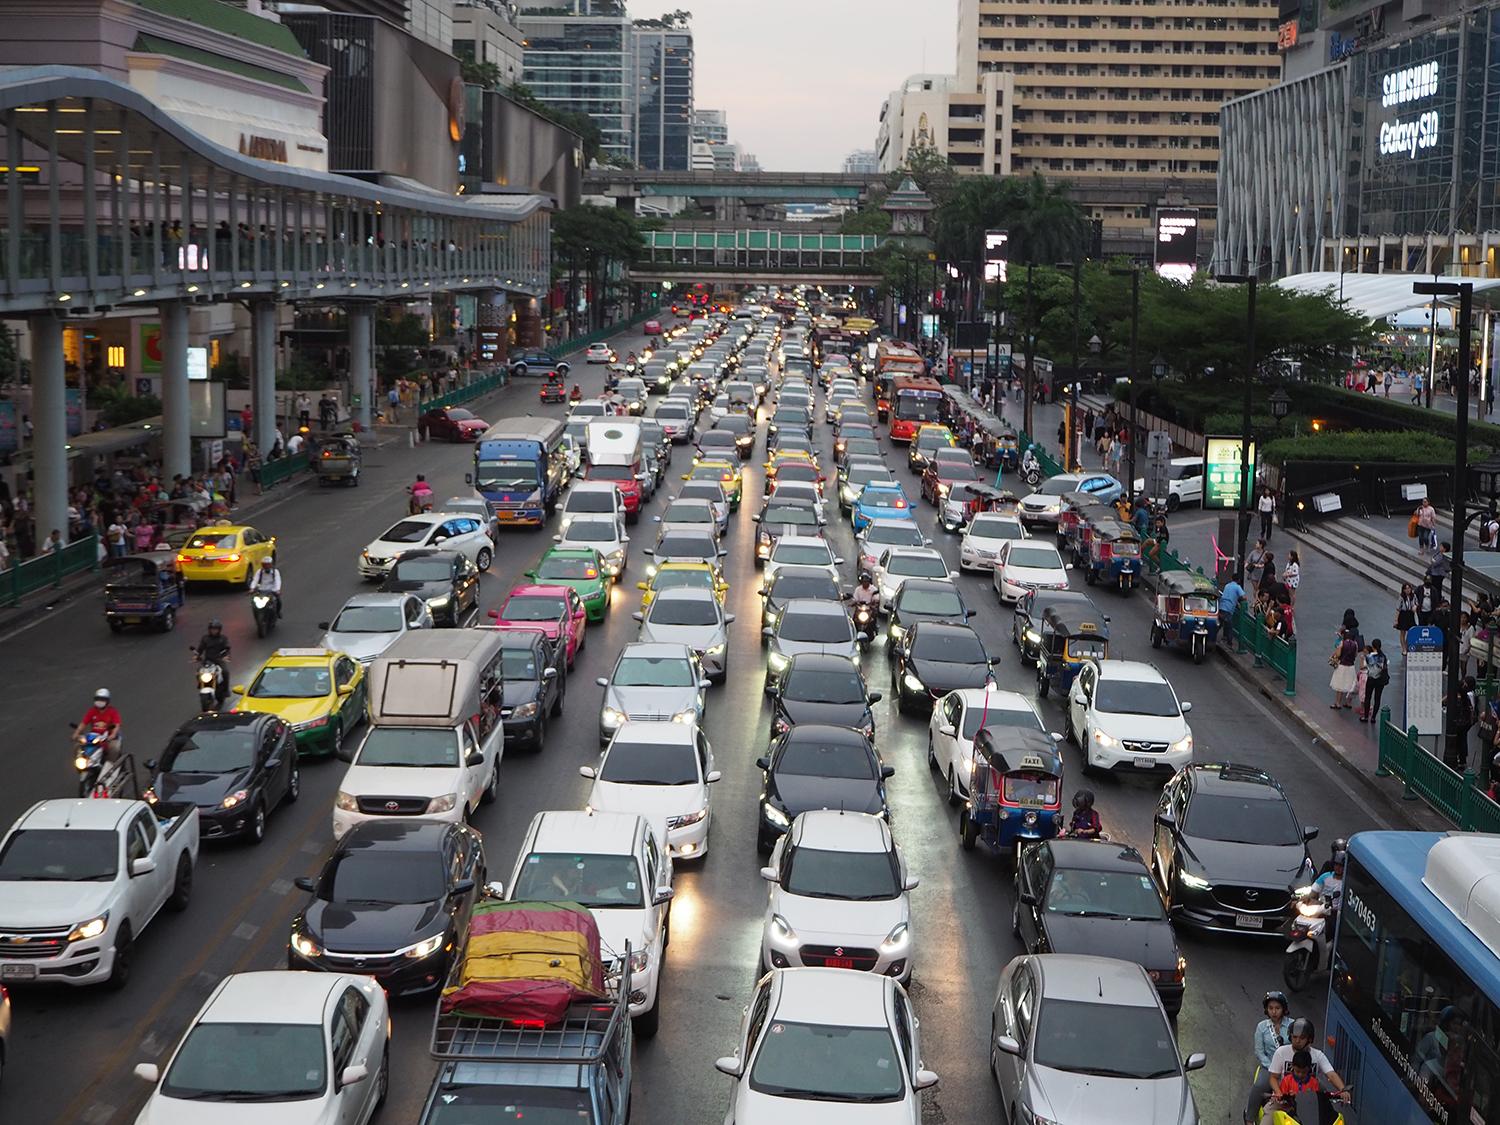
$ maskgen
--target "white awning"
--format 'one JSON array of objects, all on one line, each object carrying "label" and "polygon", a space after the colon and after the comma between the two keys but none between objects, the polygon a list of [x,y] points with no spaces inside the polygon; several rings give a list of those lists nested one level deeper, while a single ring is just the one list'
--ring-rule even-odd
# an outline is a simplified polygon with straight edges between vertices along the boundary
[{"label": "white awning", "polygon": [[[1463,281],[1472,284],[1476,295],[1500,288],[1500,278],[1466,278],[1436,277],[1430,274],[1396,273],[1371,274],[1350,272],[1322,271],[1288,276],[1273,283],[1276,287],[1304,294],[1327,293],[1336,299],[1342,298],[1351,310],[1371,320],[1380,319],[1414,308],[1422,308],[1431,303],[1431,299],[1413,292],[1414,283],[1438,281]],[[1443,303],[1455,298],[1442,298]]]}]

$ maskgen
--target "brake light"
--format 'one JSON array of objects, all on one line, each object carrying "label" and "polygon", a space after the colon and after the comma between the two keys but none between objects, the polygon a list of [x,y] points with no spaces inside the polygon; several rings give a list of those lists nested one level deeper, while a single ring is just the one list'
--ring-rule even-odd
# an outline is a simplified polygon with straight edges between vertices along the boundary
[{"label": "brake light", "polygon": [[589,579],[593,579],[598,577],[598,571],[594,568],[586,568],[585,573],[585,577]]},{"label": "brake light", "polygon": [[895,507],[899,509],[903,509],[907,506],[905,500],[896,500]]},{"label": "brake light", "polygon": [[534,1029],[536,1030],[545,1029],[547,1025],[545,1020],[531,1019],[514,1019],[508,1021],[513,1027],[525,1029]]}]

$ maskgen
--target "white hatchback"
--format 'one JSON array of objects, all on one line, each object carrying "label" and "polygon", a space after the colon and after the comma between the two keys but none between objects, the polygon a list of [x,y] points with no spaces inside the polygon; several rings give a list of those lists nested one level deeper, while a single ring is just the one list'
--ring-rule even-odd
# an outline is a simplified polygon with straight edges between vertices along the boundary
[{"label": "white hatchback", "polygon": [[586,807],[593,810],[636,814],[666,826],[666,841],[670,855],[676,858],[706,857],[711,817],[709,786],[720,779],[708,739],[699,726],[667,721],[626,721],[614,734],[596,766],[580,766],[580,775],[593,781]]},{"label": "white hatchback", "polygon": [[1019,518],[995,513],[983,513],[976,516],[965,529],[960,545],[960,566],[966,570],[992,571],[1005,544],[1010,541],[1028,539],[1029,535]]},{"label": "white hatchback", "polygon": [[1069,585],[1068,569],[1055,546],[1035,541],[1013,540],[1002,546],[996,558],[993,573],[993,586],[1001,603],[1014,603],[1031,589],[1048,590],[1067,589]]},{"label": "white hatchback", "polygon": [[493,558],[494,545],[489,535],[487,525],[474,515],[466,513],[421,513],[404,518],[366,546],[362,553],[358,567],[360,577],[367,579],[384,579],[398,558],[408,551],[426,548],[460,551],[482,572],[488,570]]}]

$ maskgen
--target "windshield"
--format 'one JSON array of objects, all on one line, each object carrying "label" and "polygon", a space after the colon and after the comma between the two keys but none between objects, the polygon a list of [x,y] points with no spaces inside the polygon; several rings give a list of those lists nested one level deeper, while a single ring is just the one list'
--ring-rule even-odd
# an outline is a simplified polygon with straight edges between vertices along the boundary
[{"label": "windshield", "polygon": [[891,852],[855,852],[823,850],[805,847],[788,848],[790,858],[779,880],[787,893],[809,897],[868,901],[893,899],[903,891],[895,855]]},{"label": "windshield", "polygon": [[614,543],[620,540],[618,528],[613,520],[581,519],[570,522],[564,533],[563,538],[565,542],[594,544],[599,543]]},{"label": "windshield", "polygon": [[[567,1089],[532,1086],[492,1085],[486,1084],[445,1085],[443,1095],[434,1099],[425,1120],[426,1125],[475,1125],[479,1122],[503,1125],[514,1122],[523,1122],[527,1125],[587,1125],[594,1121],[593,1094],[590,1089]],[[486,1064],[459,1064],[460,1071],[467,1065]]]},{"label": "windshield", "polygon": [[966,462],[943,462],[938,466],[937,475],[941,480],[960,482],[978,480],[977,472],[972,465]]},{"label": "windshield", "polygon": [[517,595],[508,599],[501,613],[501,619],[507,621],[556,622],[565,613],[565,604],[563,599],[557,597],[537,595]]},{"label": "windshield", "polygon": [[941,556],[899,554],[889,559],[885,568],[887,574],[895,576],[908,576],[936,578],[948,578],[948,564]]},{"label": "windshield", "polygon": [[587,479],[594,480],[605,480],[631,482],[635,480],[636,473],[635,466],[629,465],[596,465],[589,466]]},{"label": "windshield", "polygon": [[899,596],[899,609],[904,615],[920,614],[929,616],[960,619],[964,617],[964,608],[957,591],[925,589],[908,585],[903,587]]},{"label": "windshield", "polygon": [[1142,869],[1139,873],[1111,871],[1069,870],[1063,869],[1054,873],[1046,899],[1047,912],[1084,917],[1103,917],[1148,920],[1158,920],[1165,917],[1161,901],[1148,874]]},{"label": "windshield", "polygon": [[195,1100],[261,1102],[313,1098],[322,1094],[327,1084],[326,1049],[320,1024],[222,1023],[206,1022],[195,1025],[182,1045],[165,1076],[160,1091],[166,1097]]},{"label": "windshield", "polygon": [[714,523],[714,515],[711,507],[701,502],[691,502],[687,503],[671,503],[661,518],[663,523]]},{"label": "windshield", "polygon": [[919,546],[923,545],[923,537],[920,531],[915,525],[905,521],[895,524],[888,521],[881,524],[871,525],[864,536],[866,544],[871,546],[882,545],[902,545]]},{"label": "windshield", "polygon": [[512,489],[537,483],[537,467],[522,460],[481,460],[474,467],[474,487],[493,490]]},{"label": "windshield", "polygon": [[1018,545],[1011,547],[1006,558],[1006,565],[1026,568],[1049,569],[1062,569],[1062,561],[1056,550],[1045,546]]},{"label": "windshield", "polygon": [[838,643],[853,641],[852,627],[848,615],[841,611],[837,613],[817,613],[788,611],[781,619],[777,634],[779,640],[813,643]]},{"label": "windshield", "polygon": [[660,570],[651,583],[651,588],[656,591],[674,588],[714,589],[713,573],[708,570],[700,568],[669,568]]},{"label": "windshield", "polygon": [[467,410],[462,408],[447,408],[445,412],[449,419],[456,422],[471,420],[475,418],[473,414]]},{"label": "windshield", "polygon": [[814,703],[844,704],[865,703],[864,685],[858,673],[854,671],[849,672],[800,669],[794,670],[787,680],[784,689],[784,695],[789,699]]},{"label": "windshield", "polygon": [[1304,837],[1288,804],[1277,797],[1248,798],[1226,794],[1197,793],[1190,804],[1183,830],[1197,837],[1232,843],[1275,846],[1299,845]]},{"label": "windshield", "polygon": [[925,421],[937,421],[941,416],[942,395],[938,393],[928,392],[917,394],[906,392],[897,394],[896,416],[902,420]]},{"label": "windshield", "polygon": [[1103,679],[1098,682],[1094,704],[1096,710],[1103,712],[1164,717],[1180,715],[1179,706],[1169,685],[1159,682]]},{"label": "windshield", "polygon": [[445,729],[398,728],[372,725],[358,755],[358,763],[366,766],[431,767],[455,767],[459,764],[458,739],[454,731]]},{"label": "windshield", "polygon": [[393,526],[380,536],[380,540],[388,542],[409,544],[424,542],[434,525],[423,521],[405,520]]},{"label": "windshield", "polygon": [[648,615],[649,622],[654,625],[677,626],[714,626],[719,624],[716,599],[678,597],[657,599],[653,604]]},{"label": "windshield", "polygon": [[536,680],[538,672],[535,654],[531,649],[507,649],[502,652],[502,679],[532,681]]},{"label": "windshield", "polygon": [[880,454],[880,446],[878,441],[872,438],[849,436],[845,443],[845,458],[858,454]]},{"label": "windshield", "polygon": [[641,656],[624,656],[617,664],[612,681],[617,687],[693,687],[696,682],[691,662],[680,656],[649,657]]},{"label": "windshield", "polygon": [[817,526],[817,516],[814,510],[791,503],[784,503],[768,506],[762,518],[762,523],[776,525]]},{"label": "windshield", "polygon": [[[600,576],[597,562],[591,557],[567,556],[551,556],[544,559],[538,569],[537,576],[542,579],[555,580],[596,579]],[[570,530],[586,530],[578,522],[570,526]],[[605,521],[580,521],[597,524]],[[585,534],[579,538],[588,538]]]},{"label": "windshield", "polygon": [[772,1022],[756,1054],[749,1077],[751,1088],[762,1094],[788,1098],[859,1103],[896,1101],[904,1094],[903,1062],[886,1027],[850,1027],[783,1022]]},{"label": "windshield", "polygon": [[1173,1037],[1158,1006],[1122,1006],[1054,998],[1045,1000],[1040,1008],[1034,1038],[1033,1059],[1036,1066],[1090,1075],[1142,1079],[1173,1077],[1181,1072]]},{"label": "windshield", "polygon": [[697,480],[691,481],[684,485],[679,494],[683,498],[704,501],[711,504],[721,504],[725,502],[722,490],[719,484],[714,481]]},{"label": "windshield", "polygon": [[435,902],[445,898],[446,890],[442,862],[438,856],[424,853],[393,851],[373,851],[361,849],[350,851],[335,859],[332,870],[321,879],[319,897],[332,902],[407,904]]},{"label": "windshield", "polygon": [[860,506],[890,509],[904,509],[908,506],[904,494],[895,490],[866,487],[861,493],[859,500]]},{"label": "windshield", "polygon": [[918,629],[911,655],[918,659],[966,664],[984,664],[987,660],[987,654],[977,635],[967,630],[943,629],[940,633],[930,634]]},{"label": "windshield", "polygon": [[[799,738],[794,735],[788,741],[774,767],[778,774],[861,780],[872,780],[876,777],[875,764],[870,753],[862,743],[826,743],[804,736]],[[844,700],[827,700],[827,702],[847,702]]]},{"label": "windshield", "polygon": [[112,881],[118,870],[118,843],[115,831],[104,830],[30,829],[17,831],[9,839],[0,855],[0,881]]},{"label": "windshield", "polygon": [[829,549],[825,546],[790,544],[780,542],[773,555],[773,561],[780,564],[828,566],[833,562]]},{"label": "windshield", "polygon": [[738,435],[750,432],[751,423],[749,417],[742,415],[732,415],[720,419],[715,423],[714,430],[728,432],[734,435]]},{"label": "windshield", "polygon": [[575,902],[587,908],[638,908],[644,905],[641,891],[640,874],[636,860],[631,855],[576,855],[549,853],[531,853],[524,862],[510,896],[517,901],[529,900]]},{"label": "windshield", "polygon": [[689,559],[717,559],[719,549],[710,537],[696,535],[671,535],[662,537],[655,549],[655,556],[660,561],[676,558]]},{"label": "windshield", "polygon": [[569,513],[589,512],[598,513],[613,513],[616,509],[616,500],[613,492],[602,489],[574,491],[570,497],[564,509]]},{"label": "windshield", "polygon": [[772,585],[769,596],[774,600],[783,601],[794,598],[832,599],[837,600],[840,594],[837,584],[826,572],[819,571],[815,574],[804,574],[783,572],[777,576]]},{"label": "windshield", "polygon": [[414,581],[421,582],[444,581],[451,579],[453,575],[452,560],[447,558],[422,557],[415,559],[398,559],[390,574],[393,581]]},{"label": "windshield", "polygon": [[660,745],[616,740],[608,751],[599,774],[599,780],[620,784],[653,785],[683,785],[695,783],[699,780],[696,761],[696,751],[691,744]]},{"label": "windshield", "polygon": [[233,534],[219,536],[208,534],[194,534],[186,544],[186,549],[197,550],[233,550],[237,544],[237,536]]},{"label": "windshield", "polygon": [[971,705],[965,709],[962,737],[971,741],[981,728],[1012,727],[1036,730],[1044,729],[1036,713],[1030,710],[1012,710],[998,708],[992,704],[986,711],[982,705],[978,706]]},{"label": "windshield", "polygon": [[847,482],[857,492],[865,485],[875,481],[890,481],[890,472],[884,465],[856,465],[848,471]]},{"label": "windshield", "polygon": [[175,734],[162,757],[161,770],[166,771],[210,773],[228,773],[250,768],[254,764],[257,736],[244,729],[220,730],[202,729]]},{"label": "windshield", "polygon": [[1046,481],[1036,490],[1038,494],[1052,496],[1059,496],[1079,489],[1080,481],[1075,478],[1069,478],[1053,477]]},{"label": "windshield", "polygon": [[329,695],[333,683],[327,666],[305,666],[301,667],[267,666],[257,675],[246,694],[253,698],[319,698]]},{"label": "windshield", "polygon": [[688,416],[688,407],[678,404],[669,404],[663,403],[658,406],[656,413],[656,418],[677,421],[685,420]]},{"label": "windshield", "polygon": [[403,615],[401,607],[394,605],[380,606],[346,606],[335,620],[330,631],[340,633],[379,633],[396,632],[402,629]]},{"label": "windshield", "polygon": [[1019,539],[1024,536],[1018,521],[1001,517],[981,517],[972,521],[968,534],[977,538],[1000,539]]}]

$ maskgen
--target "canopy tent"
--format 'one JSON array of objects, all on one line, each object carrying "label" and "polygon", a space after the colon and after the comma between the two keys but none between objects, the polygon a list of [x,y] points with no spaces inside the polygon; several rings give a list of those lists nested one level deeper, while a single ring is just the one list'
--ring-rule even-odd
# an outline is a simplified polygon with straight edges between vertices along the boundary
[{"label": "canopy tent", "polygon": [[1500,278],[1458,278],[1409,273],[1370,274],[1349,272],[1319,271],[1288,276],[1273,283],[1276,287],[1303,294],[1329,293],[1345,302],[1350,309],[1372,320],[1381,319],[1415,308],[1422,308],[1430,303],[1430,299],[1413,292],[1415,283],[1461,281],[1472,283],[1476,297],[1500,287]]}]

